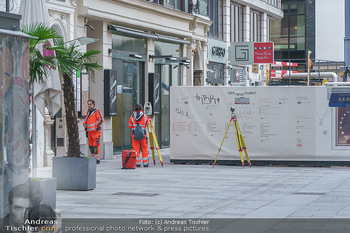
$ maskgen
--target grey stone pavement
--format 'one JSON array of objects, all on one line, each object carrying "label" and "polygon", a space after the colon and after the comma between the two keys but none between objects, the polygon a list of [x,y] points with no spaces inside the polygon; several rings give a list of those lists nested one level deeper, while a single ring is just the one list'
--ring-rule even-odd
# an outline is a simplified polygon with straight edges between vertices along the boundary
[{"label": "grey stone pavement", "polygon": [[[97,188],[90,191],[73,191],[57,190],[57,207],[61,212],[63,218],[340,218],[350,218],[350,167],[255,167],[253,158],[252,161],[253,167],[245,167],[217,165],[214,168],[210,165],[204,165],[174,164],[170,163],[170,149],[161,149],[164,165],[162,168],[156,155],[156,167],[151,163],[151,167],[125,170],[121,168],[121,154],[115,155],[113,160],[102,160],[101,164],[97,165]],[[37,177],[51,177],[51,168],[39,168]]]}]

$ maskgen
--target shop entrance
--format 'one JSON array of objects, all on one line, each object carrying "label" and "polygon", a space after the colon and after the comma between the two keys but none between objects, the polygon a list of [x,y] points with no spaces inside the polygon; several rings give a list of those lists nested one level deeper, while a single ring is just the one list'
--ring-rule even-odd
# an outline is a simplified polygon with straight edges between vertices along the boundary
[{"label": "shop entrance", "polygon": [[161,148],[170,146],[170,114],[169,110],[170,102],[170,89],[172,77],[172,65],[167,65],[155,64],[155,72],[160,74],[161,85],[160,106],[161,104],[160,113],[156,118],[156,133],[159,144]]},{"label": "shop entrance", "polygon": [[131,139],[131,131],[128,126],[128,122],[131,114],[132,114],[134,105],[138,103],[143,104],[144,88],[143,78],[144,70],[144,62],[128,60],[117,59],[113,59],[113,69],[118,70],[117,81],[118,88],[117,89],[117,116],[112,118],[112,138],[114,147],[114,151],[119,151],[132,148]]}]

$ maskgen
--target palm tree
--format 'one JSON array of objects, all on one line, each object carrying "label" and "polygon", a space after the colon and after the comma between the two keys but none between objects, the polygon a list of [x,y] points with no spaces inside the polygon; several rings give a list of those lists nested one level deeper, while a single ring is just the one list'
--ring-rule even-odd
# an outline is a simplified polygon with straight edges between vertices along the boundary
[{"label": "palm tree", "polygon": [[[102,69],[102,67],[97,62],[93,61],[93,57],[101,51],[92,50],[82,53],[78,50],[78,46],[72,45],[68,47],[65,46],[61,37],[52,29],[40,23],[31,25],[22,29],[23,32],[36,38],[30,39],[30,81],[43,80],[43,77],[47,77],[49,67],[55,68],[57,67],[63,80],[62,88],[64,96],[64,101],[66,116],[66,122],[68,133],[68,146],[67,157],[80,157],[81,154],[80,149],[78,125],[75,105],[74,88],[72,77],[74,72],[84,70],[88,73],[90,73],[92,78],[94,77],[94,71]],[[49,56],[46,57],[42,55],[42,49],[38,45],[47,43],[49,39],[55,39],[55,46],[46,45],[46,49],[51,49],[55,51],[55,57]]]},{"label": "palm tree", "polygon": [[94,71],[102,69],[102,67],[95,61],[93,61],[94,56],[101,52],[96,50],[91,50],[84,53],[78,52],[78,46],[75,46],[74,44],[67,48],[64,45],[62,40],[58,40],[54,49],[56,53],[56,60],[58,67],[59,73],[61,74],[63,81],[62,88],[64,96],[64,101],[66,116],[66,122],[68,134],[68,149],[67,153],[68,157],[80,157],[81,153],[80,150],[79,135],[76,111],[75,105],[74,88],[72,77],[74,72],[83,70],[91,75],[92,79],[94,78]]}]

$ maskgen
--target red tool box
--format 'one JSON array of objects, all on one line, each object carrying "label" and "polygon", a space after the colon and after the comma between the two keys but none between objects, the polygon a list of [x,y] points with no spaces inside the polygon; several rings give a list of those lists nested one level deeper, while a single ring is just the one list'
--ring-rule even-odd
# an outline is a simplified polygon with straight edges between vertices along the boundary
[{"label": "red tool box", "polygon": [[138,153],[134,150],[123,150],[122,153],[122,168],[125,169],[135,169],[136,167],[136,153]]}]

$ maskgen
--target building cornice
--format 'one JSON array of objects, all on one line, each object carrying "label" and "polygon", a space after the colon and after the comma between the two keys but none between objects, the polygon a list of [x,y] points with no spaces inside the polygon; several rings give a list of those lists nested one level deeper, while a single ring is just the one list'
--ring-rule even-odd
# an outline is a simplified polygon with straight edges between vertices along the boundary
[{"label": "building cornice", "polygon": [[256,10],[262,12],[264,12],[269,16],[275,19],[282,19],[283,17],[283,11],[279,8],[273,6],[265,2],[256,0],[235,0],[231,2],[237,3],[243,5],[248,5],[251,9]]},{"label": "building cornice", "polygon": [[[172,9],[156,4],[141,0],[102,0],[98,1],[94,0],[79,0],[78,13],[80,17],[87,17],[91,20],[101,20],[116,25],[152,32],[174,36],[182,38],[191,38],[195,34],[199,34],[196,36],[201,36],[205,39],[205,34],[203,28],[210,26],[212,22],[208,18],[195,16],[195,15]],[[195,30],[190,28],[193,21],[199,27]]]}]

